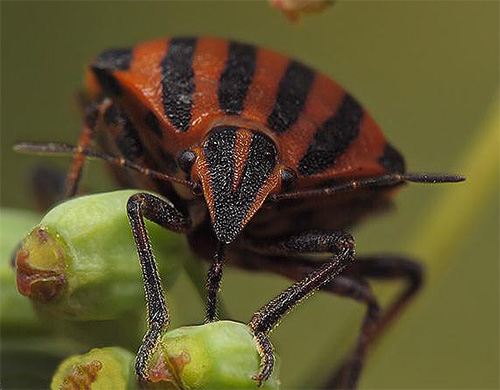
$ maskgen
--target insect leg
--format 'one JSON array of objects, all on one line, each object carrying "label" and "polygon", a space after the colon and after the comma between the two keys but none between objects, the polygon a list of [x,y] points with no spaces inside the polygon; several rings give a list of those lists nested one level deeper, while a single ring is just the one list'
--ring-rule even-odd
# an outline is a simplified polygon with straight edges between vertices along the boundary
[{"label": "insect leg", "polygon": [[222,279],[223,263],[225,251],[225,244],[219,242],[218,245],[217,251],[213,259],[208,272],[206,285],[207,291],[207,303],[206,308],[205,323],[213,322],[217,320],[217,294],[220,288],[221,281]]},{"label": "insect leg", "polygon": [[136,372],[140,379],[147,379],[146,365],[149,358],[156,347],[162,332],[168,327],[169,319],[167,306],[161,283],[157,265],[152,250],[151,244],[145,227],[144,218],[175,232],[187,232],[191,226],[191,220],[181,213],[168,201],[147,193],[137,193],[130,198],[127,205],[127,212],[137,249],[141,267],[145,289],[147,309],[147,322],[148,330],[142,342],[136,357]]},{"label": "insect leg", "polygon": [[[350,264],[344,272],[329,283],[322,286],[321,290],[366,304],[366,312],[354,350],[347,356],[334,375],[322,386],[326,389],[343,388],[355,388],[363,367],[368,348],[373,345],[388,327],[392,323],[420,289],[423,281],[423,270],[419,263],[401,256],[389,255],[380,256],[360,257]],[[244,268],[264,270],[276,273],[294,280],[299,280],[318,267],[318,262],[305,257],[290,257],[283,254],[276,246],[252,243],[248,248],[248,252],[244,252],[237,258],[241,261],[238,265]],[[385,280],[390,279],[405,279],[407,284],[404,289],[382,313],[370,286],[366,283],[365,279]]]},{"label": "insect leg", "polygon": [[366,352],[370,345],[374,343],[416,295],[423,283],[423,267],[417,262],[401,256],[389,255],[377,256],[361,257],[346,270],[346,276],[354,278],[364,278],[382,280],[404,279],[406,282],[406,286],[383,312],[379,320],[366,332],[362,331],[352,354],[345,359],[337,371],[324,386],[325,389],[338,388],[350,388],[351,384],[355,385],[360,373],[358,367],[362,367]]},{"label": "insect leg", "polygon": [[354,258],[354,242],[352,236],[344,232],[329,232],[311,231],[278,240],[271,245],[278,250],[291,254],[300,253],[323,252],[329,252],[334,255],[330,260],[321,264],[303,278],[291,286],[254,314],[248,326],[253,333],[258,346],[262,361],[260,371],[254,378],[260,384],[268,378],[272,371],[274,363],[274,356],[272,347],[267,337],[268,333],[275,327],[282,317],[286,314],[305,298],[324,285],[328,283],[341,273]]},{"label": "insect leg", "polygon": [[105,99],[97,103],[91,103],[86,107],[84,109],[84,124],[77,145],[78,150],[75,154],[66,178],[65,189],[65,198],[71,198],[76,194],[83,170],[85,160],[85,156],[83,150],[91,145],[95,135],[96,125],[98,118],[103,116],[107,108],[112,104],[109,99]]}]

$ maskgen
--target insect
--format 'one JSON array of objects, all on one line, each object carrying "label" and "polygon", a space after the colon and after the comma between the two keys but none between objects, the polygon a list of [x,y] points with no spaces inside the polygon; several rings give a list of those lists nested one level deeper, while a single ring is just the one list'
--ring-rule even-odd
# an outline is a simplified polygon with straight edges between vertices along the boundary
[{"label": "insect", "polygon": [[[217,296],[225,264],[273,272],[295,280],[291,286],[252,316],[249,326],[259,346],[262,363],[254,378],[259,384],[265,381],[273,370],[274,354],[268,334],[281,318],[304,298],[319,289],[366,304],[366,314],[354,349],[325,386],[347,388],[356,387],[368,347],[418,291],[422,282],[422,270],[416,262],[399,256],[355,256],[354,240],[347,230],[361,219],[388,206],[397,189],[408,182],[436,183],[461,181],[464,177],[453,175],[406,173],[404,158],[384,137],[378,125],[356,99],[331,79],[303,64],[271,50],[229,40],[204,37],[175,37],[141,44],[131,48],[104,51],[88,68],[83,129],[77,145],[24,143],[17,145],[17,150],[75,155],[67,179],[67,196],[75,195],[86,157],[96,157],[108,162],[119,184],[125,187],[139,187],[161,193],[168,202],[145,192],[130,197],[127,210],[137,247],[145,285],[148,315],[148,330],[137,355],[136,370],[139,377],[148,380],[145,365],[168,322],[168,315],[151,246],[144,225],[146,218],[168,229],[185,234],[194,253],[210,262],[207,280],[206,322],[217,321]],[[383,313],[366,279],[400,279],[407,281],[405,289]],[[312,254],[328,253],[326,260],[318,261]]]}]

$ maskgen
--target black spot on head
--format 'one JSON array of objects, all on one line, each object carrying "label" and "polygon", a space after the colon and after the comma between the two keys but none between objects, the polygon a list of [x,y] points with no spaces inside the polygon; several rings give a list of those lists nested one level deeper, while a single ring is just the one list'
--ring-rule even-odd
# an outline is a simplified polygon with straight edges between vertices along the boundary
[{"label": "black spot on head", "polygon": [[312,142],[303,158],[299,162],[298,170],[300,174],[305,176],[320,173],[334,165],[336,158],[347,150],[350,144],[357,138],[359,131],[359,127],[364,115],[363,109],[357,101],[351,95],[346,94],[339,108],[317,131]]},{"label": "black spot on head", "polygon": [[315,71],[309,67],[296,61],[291,61],[280,81],[277,95],[275,105],[267,120],[267,126],[274,132],[282,133],[289,129],[297,120],[305,104],[310,89],[315,77]]},{"label": "black spot on head", "polygon": [[155,135],[162,139],[163,136],[163,132],[160,125],[159,121],[157,117],[154,113],[150,111],[145,117],[145,120],[147,128],[152,131]]},{"label": "black spot on head", "polygon": [[378,162],[388,171],[392,173],[406,173],[405,161],[403,156],[393,146],[386,142],[383,153],[378,159]]}]

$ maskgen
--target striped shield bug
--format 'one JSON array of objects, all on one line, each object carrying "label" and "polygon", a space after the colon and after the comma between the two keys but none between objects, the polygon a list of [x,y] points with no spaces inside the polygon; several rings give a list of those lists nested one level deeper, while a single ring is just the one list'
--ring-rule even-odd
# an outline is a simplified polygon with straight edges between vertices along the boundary
[{"label": "striped shield bug", "polygon": [[[168,315],[151,246],[144,225],[145,218],[173,231],[186,234],[194,254],[210,262],[207,280],[206,322],[217,321],[217,296],[225,263],[248,269],[267,270],[295,280],[293,284],[252,316],[249,326],[259,347],[262,363],[254,378],[259,383],[265,381],[273,371],[274,353],[268,334],[282,317],[304,298],[319,289],[364,303],[368,307],[355,348],[325,386],[347,388],[356,387],[367,349],[418,291],[422,282],[422,271],[417,262],[399,256],[355,256],[354,240],[347,230],[361,219],[388,206],[396,190],[408,182],[437,183],[462,181],[463,177],[455,175],[406,173],[404,157],[385,139],[377,123],[356,99],[330,78],[299,62],[270,50],[229,40],[203,37],[176,37],[141,44],[132,48],[106,50],[88,67],[83,128],[77,145],[24,143],[16,146],[21,151],[73,154],[74,158],[67,178],[66,195],[70,197],[76,193],[86,156],[106,160],[120,185],[158,192],[170,200],[163,200],[144,191],[129,198],[127,210],[141,264],[147,300],[148,330],[137,355],[136,370],[139,377],[147,381],[146,364],[168,324]],[[366,280],[371,279],[405,279],[407,287],[388,309],[382,312]],[[316,261],[314,253],[330,254],[326,261]]]}]

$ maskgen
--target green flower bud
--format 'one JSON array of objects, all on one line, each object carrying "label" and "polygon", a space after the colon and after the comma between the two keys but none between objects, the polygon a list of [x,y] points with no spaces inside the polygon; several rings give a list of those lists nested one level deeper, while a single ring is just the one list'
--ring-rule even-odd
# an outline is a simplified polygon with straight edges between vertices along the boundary
[{"label": "green flower bud", "polygon": [[16,275],[12,261],[12,256],[16,247],[22,238],[38,222],[38,215],[26,211],[6,209],[2,209],[0,213],[0,305],[1,309],[0,316],[0,324],[2,331],[2,339],[5,343],[5,337],[14,337],[18,336],[23,337],[27,334],[31,334],[35,331],[41,331],[42,325],[37,319],[33,311],[31,303],[18,293],[16,285]]},{"label": "green flower bud", "polygon": [[[258,389],[258,383],[251,378],[258,373],[261,359],[251,333],[245,324],[229,321],[219,321],[198,326],[182,327],[164,334],[158,348],[152,355],[148,363],[148,369],[149,383],[145,384],[145,388],[202,389]],[[279,365],[277,360],[272,376],[260,388],[265,389],[278,389],[280,384],[278,379]]]},{"label": "green flower bud", "polygon": [[82,389],[95,390],[116,390],[137,389],[133,367],[134,355],[130,352],[122,348],[116,347],[109,347],[105,348],[96,348],[85,354],[72,356],[62,362],[58,368],[52,379],[51,390],[78,390]]},{"label": "green flower bud", "polygon": [[[38,307],[42,307],[58,317],[74,320],[106,320],[120,317],[132,310],[142,310],[144,306],[143,287],[138,257],[126,213],[126,205],[129,197],[139,191],[133,190],[125,190],[95,195],[85,196],[73,199],[59,205],[50,211],[25,239],[17,255],[17,280],[19,291],[39,303]],[[174,238],[172,233],[154,223],[147,223],[154,250],[158,260],[161,273],[167,286],[171,285],[181,263],[183,241]]]},{"label": "green flower bud", "polygon": [[3,209],[0,212],[0,324],[1,331],[0,358],[2,365],[0,372],[0,382],[5,389],[15,389],[48,388],[50,376],[64,356],[68,356],[75,347],[70,341],[64,339],[59,333],[52,335],[53,327],[38,318],[33,309],[31,302],[19,294],[16,285],[16,275],[12,260],[13,253],[22,238],[39,220],[39,215],[23,210]]}]

